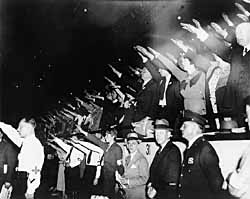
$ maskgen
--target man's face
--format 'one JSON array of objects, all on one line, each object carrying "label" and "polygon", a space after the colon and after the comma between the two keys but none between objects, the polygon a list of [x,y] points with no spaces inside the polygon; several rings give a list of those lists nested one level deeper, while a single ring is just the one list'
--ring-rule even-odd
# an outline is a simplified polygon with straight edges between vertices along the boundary
[{"label": "man's face", "polygon": [[19,124],[18,129],[18,131],[21,137],[24,138],[31,134],[31,130],[32,128],[31,124],[27,123],[23,121],[22,120]]},{"label": "man's face", "polygon": [[114,137],[109,133],[106,133],[105,135],[105,139],[107,143],[111,143],[109,142],[113,141]]},{"label": "man's face", "polygon": [[130,153],[132,153],[136,151],[138,146],[138,141],[136,140],[128,140],[127,142],[127,146]]},{"label": "man's face", "polygon": [[155,136],[156,142],[160,145],[164,144],[168,139],[170,139],[171,132],[169,130],[165,129],[155,129]]},{"label": "man's face", "polygon": [[182,60],[183,69],[189,74],[191,74],[194,68],[194,66],[190,61],[188,58],[183,57]]},{"label": "man's face", "polygon": [[190,121],[185,121],[182,125],[180,129],[182,131],[182,135],[185,139],[189,140],[193,138],[193,133],[195,129],[195,123]]},{"label": "man's face", "polygon": [[237,43],[242,46],[245,47],[250,44],[250,37],[249,33],[250,29],[250,23],[242,23],[237,26],[235,31],[236,35]]},{"label": "man's face", "polygon": [[152,78],[151,74],[150,73],[145,66],[142,70],[141,74],[141,78],[142,78],[144,82],[147,81],[147,80]]}]

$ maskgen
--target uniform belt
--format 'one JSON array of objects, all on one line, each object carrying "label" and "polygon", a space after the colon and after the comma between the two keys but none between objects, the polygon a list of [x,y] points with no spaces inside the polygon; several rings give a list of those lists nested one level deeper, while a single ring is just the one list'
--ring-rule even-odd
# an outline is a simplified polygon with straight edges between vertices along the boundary
[{"label": "uniform belt", "polygon": [[22,177],[27,177],[28,175],[28,173],[24,171],[18,171],[16,172],[17,176]]}]

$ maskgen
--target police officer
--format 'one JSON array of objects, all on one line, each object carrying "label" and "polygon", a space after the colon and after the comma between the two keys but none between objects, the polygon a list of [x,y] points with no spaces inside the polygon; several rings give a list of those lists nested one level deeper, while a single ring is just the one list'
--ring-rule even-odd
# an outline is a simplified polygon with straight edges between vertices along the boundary
[{"label": "police officer", "polygon": [[184,158],[181,171],[180,177],[178,194],[178,198],[191,199],[208,199],[221,198],[225,197],[222,187],[224,181],[219,164],[219,159],[217,154],[215,150],[209,142],[204,138],[202,134],[206,120],[200,115],[196,113],[189,111],[185,111],[184,114],[183,123],[181,127],[182,134],[184,138],[188,140],[188,146],[184,153]]}]

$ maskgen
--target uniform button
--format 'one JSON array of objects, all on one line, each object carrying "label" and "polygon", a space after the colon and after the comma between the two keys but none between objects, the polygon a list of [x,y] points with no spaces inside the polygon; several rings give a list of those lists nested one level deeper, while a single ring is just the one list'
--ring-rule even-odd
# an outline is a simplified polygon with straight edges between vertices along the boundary
[{"label": "uniform button", "polygon": [[181,183],[180,185],[179,183],[179,187],[182,187]]},{"label": "uniform button", "polygon": [[180,195],[179,193],[178,198],[181,198],[181,194]]},{"label": "uniform button", "polygon": [[182,172],[180,176],[183,177],[183,176]]},{"label": "uniform button", "polygon": [[191,173],[191,170],[189,168],[188,172]]},{"label": "uniform button", "polygon": [[182,164],[183,168],[185,165],[186,164]]}]

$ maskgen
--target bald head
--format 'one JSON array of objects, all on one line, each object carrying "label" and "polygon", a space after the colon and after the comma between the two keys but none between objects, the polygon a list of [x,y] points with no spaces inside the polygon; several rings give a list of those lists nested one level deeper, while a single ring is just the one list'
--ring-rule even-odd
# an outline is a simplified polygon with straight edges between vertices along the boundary
[{"label": "bald head", "polygon": [[237,42],[240,45],[244,47],[248,46],[249,44],[250,46],[250,33],[249,35],[250,29],[250,23],[248,22],[244,22],[242,23],[241,23],[237,26],[235,31]]}]

